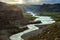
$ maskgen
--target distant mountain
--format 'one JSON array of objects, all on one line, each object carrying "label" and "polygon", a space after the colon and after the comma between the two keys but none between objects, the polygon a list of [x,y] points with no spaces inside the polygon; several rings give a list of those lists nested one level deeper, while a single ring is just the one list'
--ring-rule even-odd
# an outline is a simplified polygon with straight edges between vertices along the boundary
[{"label": "distant mountain", "polygon": [[24,12],[30,11],[35,12],[41,11],[40,10],[40,5],[19,5],[17,6],[21,7]]},{"label": "distant mountain", "polygon": [[58,3],[56,4],[45,4],[41,5],[40,10],[40,11],[45,12],[43,11],[50,12],[60,12],[60,4]]},{"label": "distant mountain", "polygon": [[28,11],[37,12],[41,11],[44,12],[44,11],[49,12],[60,12],[60,3],[56,3],[58,4],[49,4],[37,5],[19,5],[17,6],[21,7],[24,12]]}]

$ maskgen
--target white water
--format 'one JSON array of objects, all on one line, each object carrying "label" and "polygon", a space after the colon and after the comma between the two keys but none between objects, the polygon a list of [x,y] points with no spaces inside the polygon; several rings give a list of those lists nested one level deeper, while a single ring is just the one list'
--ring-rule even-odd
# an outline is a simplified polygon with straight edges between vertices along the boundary
[{"label": "white water", "polygon": [[34,17],[38,17],[33,21],[41,21],[43,23],[37,24],[31,24],[26,26],[30,29],[24,31],[11,36],[10,39],[13,40],[25,40],[21,38],[21,36],[29,32],[39,29],[39,28],[34,25],[38,25],[51,24],[56,22],[50,17],[48,16],[37,16],[33,13],[31,13]]}]

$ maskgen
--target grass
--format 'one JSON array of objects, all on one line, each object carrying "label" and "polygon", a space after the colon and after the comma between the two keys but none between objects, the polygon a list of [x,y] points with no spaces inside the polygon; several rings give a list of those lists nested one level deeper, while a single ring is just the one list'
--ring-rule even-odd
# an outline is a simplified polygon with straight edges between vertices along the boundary
[{"label": "grass", "polygon": [[27,20],[33,20],[37,17],[33,17],[25,13],[23,13],[24,18]]}]

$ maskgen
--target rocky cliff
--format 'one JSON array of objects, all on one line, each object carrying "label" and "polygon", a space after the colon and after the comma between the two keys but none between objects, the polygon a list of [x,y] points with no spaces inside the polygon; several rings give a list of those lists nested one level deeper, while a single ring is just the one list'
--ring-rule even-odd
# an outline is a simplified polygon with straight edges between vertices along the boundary
[{"label": "rocky cliff", "polygon": [[0,40],[9,40],[9,37],[14,34],[22,31],[28,29],[27,27],[23,28],[19,28],[21,27],[24,27],[23,24],[26,23],[23,17],[22,10],[19,8],[17,6],[4,3],[0,2]]}]

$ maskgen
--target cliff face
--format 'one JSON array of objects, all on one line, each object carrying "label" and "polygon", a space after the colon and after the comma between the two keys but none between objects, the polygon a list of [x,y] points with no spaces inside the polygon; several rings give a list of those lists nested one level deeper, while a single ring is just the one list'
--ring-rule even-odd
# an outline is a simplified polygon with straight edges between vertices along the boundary
[{"label": "cliff face", "polygon": [[[14,5],[4,4],[6,3],[0,3],[0,27],[1,25],[0,29],[1,27],[6,28],[8,25],[21,25],[25,22],[23,22],[24,20],[23,15],[21,9]],[[5,25],[6,27],[4,27]]]},{"label": "cliff face", "polygon": [[25,27],[26,28],[20,28],[18,27],[23,27],[23,25],[25,21],[23,17],[22,10],[16,6],[14,5],[7,4],[0,2],[0,40],[9,40],[9,37],[13,34],[23,31],[29,28]]}]

